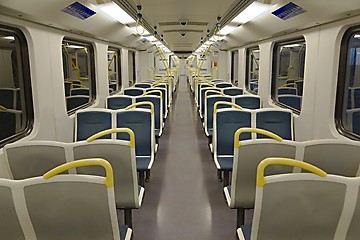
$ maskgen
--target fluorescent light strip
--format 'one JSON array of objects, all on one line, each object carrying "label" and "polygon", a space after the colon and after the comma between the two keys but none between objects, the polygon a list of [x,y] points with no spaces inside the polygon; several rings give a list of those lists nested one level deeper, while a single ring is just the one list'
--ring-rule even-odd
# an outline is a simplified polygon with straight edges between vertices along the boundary
[{"label": "fluorescent light strip", "polygon": [[15,37],[13,36],[6,36],[1,38],[9,40],[15,40]]},{"label": "fluorescent light strip", "polygon": [[113,2],[111,2],[109,3],[97,5],[101,10],[119,22],[125,25],[126,24],[135,23],[136,21],[122,9],[115,3]]},{"label": "fluorescent light strip", "polygon": [[270,5],[257,2],[254,2],[251,4],[236,17],[230,22],[241,24],[244,24],[249,21],[253,19],[261,14],[269,8],[272,6]]},{"label": "fluorescent light strip", "polygon": [[219,33],[222,35],[226,35],[230,33],[238,27],[232,26],[227,25],[225,26],[221,29]]},{"label": "fluorescent light strip", "polygon": [[131,30],[135,33],[142,35],[149,35],[150,33],[145,29],[141,26],[137,26],[139,27],[130,27]]}]

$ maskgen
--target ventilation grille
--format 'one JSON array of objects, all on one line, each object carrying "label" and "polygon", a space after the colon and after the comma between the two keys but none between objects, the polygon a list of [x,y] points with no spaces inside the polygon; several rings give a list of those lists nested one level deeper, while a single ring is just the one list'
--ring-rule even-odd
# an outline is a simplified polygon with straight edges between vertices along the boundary
[{"label": "ventilation grille", "polygon": [[202,33],[203,31],[204,30],[190,29],[172,29],[170,30],[166,30],[162,31],[165,33],[178,32],[193,32]]},{"label": "ventilation grille", "polygon": [[[207,26],[208,24],[208,22],[200,22],[194,21],[191,21],[187,22],[186,26]],[[159,22],[159,25],[162,26],[181,26],[180,22],[176,21],[170,22],[171,21],[167,22]]]}]

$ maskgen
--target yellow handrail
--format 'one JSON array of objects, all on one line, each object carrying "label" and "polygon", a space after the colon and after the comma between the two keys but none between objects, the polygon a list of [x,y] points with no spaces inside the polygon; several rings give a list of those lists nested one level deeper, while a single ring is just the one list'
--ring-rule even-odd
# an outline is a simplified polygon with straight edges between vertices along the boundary
[{"label": "yellow handrail", "polygon": [[72,86],[79,86],[80,87],[90,89],[86,86],[81,84],[77,84],[73,83],[69,86],[72,88],[74,87]]},{"label": "yellow handrail", "polygon": [[125,110],[129,110],[130,109],[138,107],[136,106],[150,105],[151,110],[151,114],[154,114],[154,104],[152,102],[148,101],[143,101],[145,102],[141,102],[135,103],[126,107]]},{"label": "yellow handrail", "polygon": [[285,84],[279,87],[280,88],[285,87],[294,86],[296,89],[297,85],[296,83],[288,83],[286,84]]},{"label": "yellow handrail", "polygon": [[236,104],[231,102],[221,101],[217,101],[214,105],[214,114],[216,114],[218,110],[217,107],[218,109],[218,105],[226,105],[231,106],[237,109],[241,110],[244,109],[240,106]]},{"label": "yellow handrail", "polygon": [[240,146],[240,135],[243,133],[251,133],[253,132],[259,134],[265,135],[275,140],[280,142],[284,140],[279,136],[278,135],[266,130],[257,128],[241,128],[237,130],[234,135],[234,148],[239,148]]},{"label": "yellow handrail", "polygon": [[211,90],[206,90],[205,93],[205,100],[208,96],[208,93],[216,93],[222,96],[225,96],[225,94],[219,91],[210,89]]},{"label": "yellow handrail", "polygon": [[1,105],[0,106],[0,110],[6,111],[9,110],[5,107]]},{"label": "yellow handrail", "polygon": [[88,159],[77,160],[75,161],[63,164],[54,168],[43,175],[44,180],[45,179],[49,179],[63,172],[74,168],[90,166],[101,166],[105,169],[106,173],[106,177],[104,183],[108,188],[112,187],[114,186],[114,182],[113,171],[111,166],[109,162],[108,163],[105,159],[99,158],[90,158]]},{"label": "yellow handrail", "polygon": [[165,88],[167,83],[158,83],[156,84],[155,84],[151,87],[153,88],[163,85],[165,85]]},{"label": "yellow handrail", "polygon": [[133,131],[129,128],[112,128],[114,129],[109,129],[101,131],[93,135],[86,139],[87,142],[91,142],[103,136],[105,136],[109,134],[116,133],[126,133],[128,134],[130,139],[129,143],[129,147],[131,148],[135,148],[135,135]]},{"label": "yellow handrail", "polygon": [[257,170],[257,174],[256,183],[257,187],[263,187],[267,183],[264,176],[264,171],[267,166],[272,165],[284,165],[296,167],[304,169],[313,173],[321,177],[326,177],[327,173],[319,168],[308,163],[293,159],[285,158],[267,158],[263,160],[262,160],[258,166]]},{"label": "yellow handrail", "polygon": [[152,90],[147,92],[146,91],[143,95],[142,93],[142,96],[150,95],[148,94],[155,93],[160,93],[160,98],[161,100],[163,96],[162,95],[162,91],[160,90]]}]

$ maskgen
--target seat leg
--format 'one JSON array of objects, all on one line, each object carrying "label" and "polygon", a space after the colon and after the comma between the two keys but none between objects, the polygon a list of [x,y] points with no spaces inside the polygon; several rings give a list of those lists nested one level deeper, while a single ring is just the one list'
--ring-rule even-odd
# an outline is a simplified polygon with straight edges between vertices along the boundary
[{"label": "seat leg", "polygon": [[238,209],[237,210],[237,223],[236,227],[237,229],[241,227],[243,224],[244,226],[245,210],[244,208],[240,208]]},{"label": "seat leg", "polygon": [[222,171],[221,170],[217,170],[217,173],[218,181],[221,182],[223,181],[222,175]]},{"label": "seat leg", "polygon": [[143,187],[145,187],[145,171],[139,171],[139,185]]},{"label": "seat leg", "polygon": [[125,225],[128,225],[130,229],[131,227],[132,229],[132,209],[124,209],[124,219]]},{"label": "seat leg", "polygon": [[146,170],[146,176],[145,181],[148,182],[149,182],[150,177],[151,175],[150,170]]},{"label": "seat leg", "polygon": [[229,185],[230,183],[230,171],[224,171],[223,183],[223,187],[225,187]]}]

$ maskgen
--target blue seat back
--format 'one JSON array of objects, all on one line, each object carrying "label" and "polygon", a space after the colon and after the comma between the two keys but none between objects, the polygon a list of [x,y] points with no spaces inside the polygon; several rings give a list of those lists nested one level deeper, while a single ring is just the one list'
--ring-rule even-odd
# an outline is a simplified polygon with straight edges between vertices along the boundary
[{"label": "blue seat back", "polygon": [[109,84],[109,93],[111,93],[117,90],[117,83],[113,83]]},{"label": "blue seat back", "polygon": [[[218,155],[233,155],[234,147],[234,135],[237,129],[244,127],[251,127],[251,112],[247,111],[230,109],[224,109],[219,111],[216,115],[216,151]],[[240,136],[240,139],[243,140],[251,139],[251,133],[245,133]]]},{"label": "blue seat back", "polygon": [[[163,113],[163,117],[165,117],[165,114],[167,110],[167,101],[168,103],[167,98],[168,98],[167,95],[166,88],[156,87],[154,88],[147,89],[147,93],[149,91],[156,90],[160,90],[162,93],[162,103]],[[160,96],[160,94],[156,92],[154,92],[148,95],[153,95]]]},{"label": "blue seat back", "polygon": [[0,105],[6,108],[11,109],[15,109],[14,103],[15,101],[15,89],[7,88],[2,88],[4,89],[0,89]]},{"label": "blue seat back", "polygon": [[360,108],[360,88],[356,88],[354,89],[353,90],[353,108]]},{"label": "blue seat back", "polygon": [[292,87],[280,87],[282,88],[278,88],[278,95],[297,95],[297,89]]},{"label": "blue seat back", "polygon": [[258,82],[250,82],[250,90],[255,91],[257,91],[258,87]]},{"label": "blue seat back", "polygon": [[[293,122],[292,117],[293,119],[292,113],[293,112],[289,111],[267,110],[265,111],[260,111],[256,113],[256,128],[264,129],[274,133],[287,140],[293,140]],[[269,138],[265,136],[260,134],[257,134],[257,138]]]},{"label": "blue seat back", "polygon": [[213,88],[214,86],[209,83],[199,83],[197,86],[197,97],[196,95],[197,99],[196,98],[198,105],[200,105],[201,99],[201,90],[204,88]]},{"label": "blue seat back", "polygon": [[70,92],[71,96],[80,95],[90,95],[90,90],[87,88],[74,88],[76,89],[71,89]]},{"label": "blue seat back", "polygon": [[248,95],[244,95],[235,98],[235,103],[243,108],[250,109],[259,109],[261,106],[261,100],[259,97]]},{"label": "blue seat back", "polygon": [[153,85],[149,83],[136,83],[134,86],[138,88],[142,88],[146,89],[151,87]]},{"label": "blue seat back", "polygon": [[[162,127],[161,124],[161,118],[162,116],[160,108],[161,106],[160,101],[161,103],[160,97],[155,96],[151,96],[147,95],[149,96],[141,96],[136,98],[136,102],[144,102],[148,101],[153,103],[154,107],[154,111],[155,129],[159,129]],[[146,105],[140,107],[143,108],[150,109],[150,106]]]},{"label": "blue seat back", "polygon": [[68,97],[66,96],[70,96],[71,82],[69,81],[64,81],[65,96]]},{"label": "blue seat back", "polygon": [[241,95],[243,94],[243,90],[241,88],[231,87],[229,88],[227,88],[223,89],[223,93],[230,96],[234,96]]},{"label": "blue seat back", "polygon": [[72,96],[66,97],[67,111],[69,111],[76,108],[89,102],[89,96],[79,95],[75,96]]},{"label": "blue seat back", "polygon": [[355,134],[360,135],[360,111],[354,111],[352,114],[352,130]]},{"label": "blue seat back", "polygon": [[278,97],[278,101],[287,105],[295,109],[300,111],[301,109],[301,96],[295,95],[279,95]]},{"label": "blue seat back", "polygon": [[303,94],[303,80],[299,80],[295,82],[296,84],[297,91],[297,95],[302,96]]},{"label": "blue seat back", "polygon": [[232,87],[234,86],[230,83],[226,83],[222,82],[224,83],[219,83],[215,84],[215,87],[218,88],[227,88]]},{"label": "blue seat back", "polygon": [[0,140],[4,139],[15,134],[16,130],[16,114],[11,112],[1,111],[0,112]]},{"label": "blue seat back", "polygon": [[[205,94],[207,90],[214,90],[220,92],[222,91],[218,88],[208,87],[203,87],[205,88],[201,88],[200,93],[200,103],[199,108],[202,116],[204,116],[205,108]],[[211,92],[210,91],[207,95],[207,96],[216,95],[217,95],[217,93]]]},{"label": "blue seat back", "polygon": [[[85,140],[89,137],[101,131],[112,128],[112,114],[109,112],[94,110],[90,110],[92,111],[78,111],[76,114],[75,120],[76,128],[76,132],[75,141],[80,141]],[[104,139],[110,139],[112,135],[107,135],[100,138]]]},{"label": "blue seat back", "polygon": [[108,97],[107,100],[107,107],[108,109],[112,109],[116,110],[117,109],[121,109],[125,108],[130,105],[131,105],[133,100],[131,96],[121,95],[122,96],[118,96]]},{"label": "blue seat back", "polygon": [[[215,95],[211,96],[209,96],[206,100],[206,124],[208,129],[211,128],[213,128],[213,119],[214,109],[214,105],[217,101],[221,101],[230,102],[232,101],[231,97]],[[218,109],[224,108],[228,108],[231,106],[225,105],[218,105]]]},{"label": "blue seat back", "polygon": [[144,93],[144,89],[138,88],[128,88],[124,90],[124,95],[135,96],[139,96],[143,94]]},{"label": "blue seat back", "polygon": [[[135,140],[136,146],[135,145],[136,156],[150,156],[152,150],[151,146],[152,142],[151,140],[152,136],[151,121],[151,114],[149,111],[145,111],[140,109],[131,109],[126,111],[120,111],[116,113],[116,122],[117,120],[116,127],[119,128],[130,128],[134,132],[135,136]],[[117,135],[117,139],[129,140],[129,134],[119,133]]]}]

